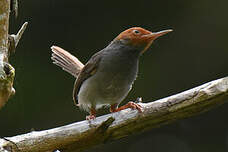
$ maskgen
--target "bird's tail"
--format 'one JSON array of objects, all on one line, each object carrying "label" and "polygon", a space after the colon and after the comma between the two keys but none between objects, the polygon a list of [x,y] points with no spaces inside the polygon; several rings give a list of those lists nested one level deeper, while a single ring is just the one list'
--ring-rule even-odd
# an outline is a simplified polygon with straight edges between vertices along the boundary
[{"label": "bird's tail", "polygon": [[65,50],[57,46],[52,46],[51,49],[52,53],[53,51],[51,58],[53,60],[53,64],[54,64],[60,67],[65,71],[69,73],[75,77],[77,78],[77,77],[81,70],[84,66],[77,58]]}]

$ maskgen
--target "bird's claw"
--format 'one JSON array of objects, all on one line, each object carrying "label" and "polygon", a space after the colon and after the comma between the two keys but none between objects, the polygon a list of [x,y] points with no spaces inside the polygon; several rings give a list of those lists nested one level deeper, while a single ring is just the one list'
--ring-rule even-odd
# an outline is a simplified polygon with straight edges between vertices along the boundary
[{"label": "bird's claw", "polygon": [[137,111],[141,113],[143,108],[142,106],[134,102],[131,101],[129,102],[125,105],[122,106],[118,108],[116,108],[116,105],[112,105],[110,108],[110,112],[117,112],[125,109],[130,108],[134,110],[139,110]]},{"label": "bird's claw", "polygon": [[128,107],[134,110],[136,109],[137,110],[141,113],[142,111],[142,106],[134,102],[128,102]]},{"label": "bird's claw", "polygon": [[86,115],[86,120],[93,120],[97,117],[94,115],[88,115],[87,117]]}]

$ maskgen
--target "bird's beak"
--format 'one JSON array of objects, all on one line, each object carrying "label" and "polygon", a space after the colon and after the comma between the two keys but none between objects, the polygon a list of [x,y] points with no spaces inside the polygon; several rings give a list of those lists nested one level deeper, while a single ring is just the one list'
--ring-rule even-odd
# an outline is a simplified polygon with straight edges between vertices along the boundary
[{"label": "bird's beak", "polygon": [[156,32],[146,35],[145,35],[148,39],[152,41],[163,35],[164,35],[174,30],[171,29],[167,29],[169,30],[165,30],[157,32]]},{"label": "bird's beak", "polygon": [[154,40],[157,38],[170,32],[174,30],[170,29],[169,30],[165,30],[157,32],[152,33],[154,32],[152,32],[149,34],[143,36],[144,41],[147,43],[147,44],[143,50],[142,50],[141,54],[142,54],[149,48],[153,41]]}]

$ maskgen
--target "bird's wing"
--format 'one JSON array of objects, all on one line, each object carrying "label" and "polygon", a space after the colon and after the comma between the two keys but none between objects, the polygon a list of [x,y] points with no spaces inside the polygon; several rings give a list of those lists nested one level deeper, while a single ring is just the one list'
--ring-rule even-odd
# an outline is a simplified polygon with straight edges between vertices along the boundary
[{"label": "bird's wing", "polygon": [[53,60],[53,64],[55,64],[60,67],[65,71],[71,74],[72,75],[76,78],[77,78],[77,77],[84,66],[77,58],[65,50],[57,46],[52,46],[51,49],[52,53],[53,51],[51,59]]},{"label": "bird's wing", "polygon": [[95,74],[97,70],[99,64],[102,57],[100,54],[101,54],[101,50],[100,52],[98,52],[92,56],[90,60],[88,61],[79,74],[79,75],[74,84],[73,95],[74,104],[77,105],[77,96],[81,86],[83,82],[91,76]]}]

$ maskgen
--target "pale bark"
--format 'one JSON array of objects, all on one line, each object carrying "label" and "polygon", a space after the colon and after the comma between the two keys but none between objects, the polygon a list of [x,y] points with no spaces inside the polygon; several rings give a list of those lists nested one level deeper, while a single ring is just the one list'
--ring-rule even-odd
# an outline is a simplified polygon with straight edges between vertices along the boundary
[{"label": "pale bark", "polygon": [[[10,4],[10,0],[0,0],[0,109],[3,107],[8,100],[10,96],[11,96],[15,93],[15,89],[13,87],[14,78],[15,74],[15,69],[9,63],[9,55],[14,52],[19,41],[26,27],[27,23],[26,22],[15,36],[14,34],[10,35],[8,33],[9,24]],[[17,7],[17,0],[14,0],[14,7]],[[15,13],[17,16],[17,8],[15,8]]]},{"label": "pale bark", "polygon": [[219,79],[181,93],[152,102],[139,104],[143,106],[143,112],[139,114],[137,110],[128,109],[115,113],[109,114],[99,117],[91,121],[83,121],[52,129],[40,131],[35,131],[25,134],[12,137],[7,137],[7,140],[3,139],[0,140],[0,152],[4,151],[4,149],[8,149],[25,152],[43,152],[52,151],[57,149],[61,151],[80,151],[102,143],[104,143],[119,139],[130,135],[138,133],[173,122],[177,120],[193,116],[209,110],[228,101],[228,77]]}]

